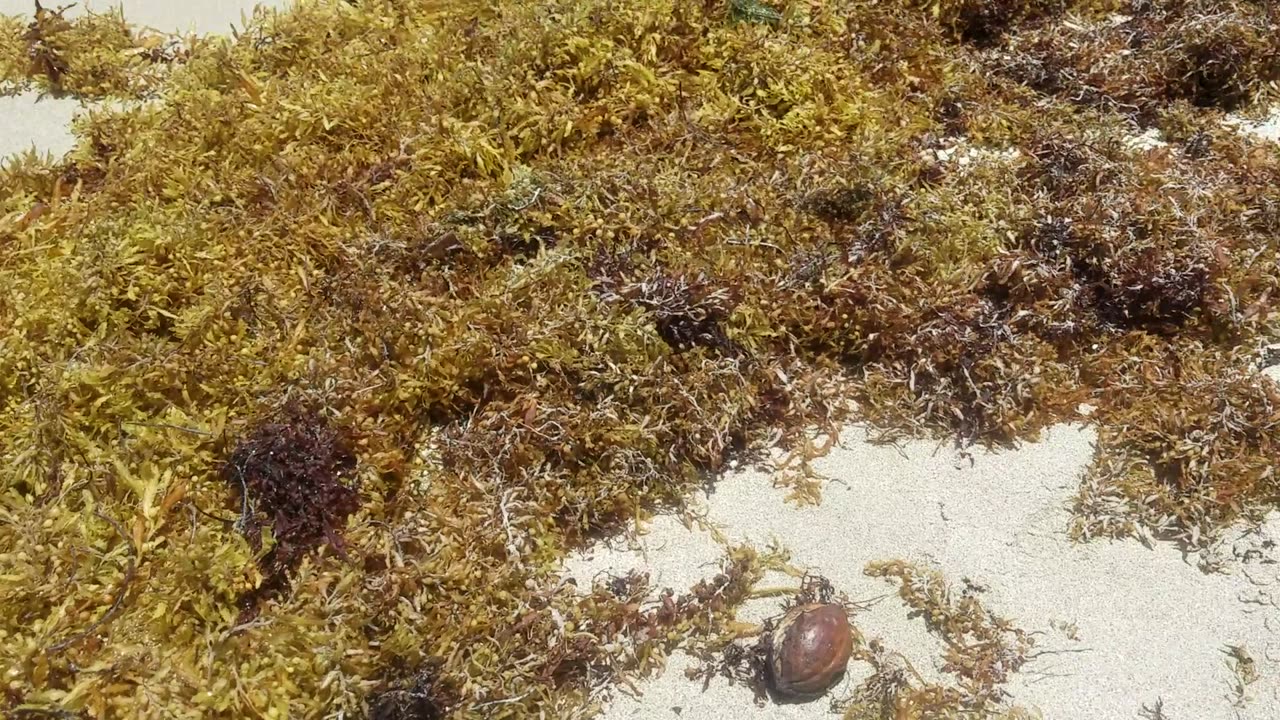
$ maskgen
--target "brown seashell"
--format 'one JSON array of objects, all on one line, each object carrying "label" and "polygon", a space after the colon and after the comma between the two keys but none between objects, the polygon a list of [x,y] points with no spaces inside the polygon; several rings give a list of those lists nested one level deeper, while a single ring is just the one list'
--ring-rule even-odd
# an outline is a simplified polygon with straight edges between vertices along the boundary
[{"label": "brown seashell", "polygon": [[853,632],[844,608],[836,604],[809,604],[791,608],[773,629],[769,665],[772,689],[779,695],[802,699],[810,699],[820,696],[842,676],[850,658],[853,646]]}]

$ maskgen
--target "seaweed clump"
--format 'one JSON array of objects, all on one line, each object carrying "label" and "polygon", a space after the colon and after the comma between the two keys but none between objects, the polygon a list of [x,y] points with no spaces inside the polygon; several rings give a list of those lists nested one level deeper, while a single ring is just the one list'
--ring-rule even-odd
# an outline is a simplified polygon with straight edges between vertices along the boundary
[{"label": "seaweed clump", "polygon": [[264,591],[277,592],[303,557],[324,543],[345,557],[342,531],[348,518],[360,507],[358,489],[343,480],[355,469],[356,459],[346,438],[321,416],[295,407],[284,410],[281,416],[253,427],[232,449],[223,474],[241,498],[242,515],[236,524],[254,549],[261,549],[263,530],[269,528],[273,545],[259,559],[267,578],[263,587],[241,600],[247,612],[253,612],[252,604]]},{"label": "seaweed clump", "polygon": [[444,688],[432,667],[428,666],[421,669],[406,680],[372,694],[369,703],[369,717],[373,720],[445,720],[452,701],[450,691]]},{"label": "seaweed clump", "polygon": [[9,84],[5,91],[9,94],[30,86],[55,95],[70,95],[83,98],[138,98],[151,95],[167,75],[172,66],[187,61],[204,43],[198,38],[183,39],[149,30],[136,29],[127,23],[119,7],[103,14],[87,11],[69,19],[66,14],[75,4],[52,8],[44,7],[36,0],[32,19],[23,27],[17,17],[6,17],[0,28],[0,72]]},{"label": "seaweed clump", "polygon": [[[938,571],[895,560],[870,564],[866,569],[866,575],[895,580],[900,583],[899,596],[947,645],[942,671],[956,675],[958,682],[958,700],[965,707],[991,710],[999,706],[1005,695],[1001,688],[1028,659],[1034,646],[1034,638],[1005,619],[995,615],[983,605],[980,596],[983,588],[966,580],[961,591],[957,594]],[[905,699],[906,704],[927,707],[927,701]]]},{"label": "seaweed clump", "polygon": [[[940,572],[897,560],[869,563],[865,574],[901,582],[899,593],[914,618],[923,618],[929,630],[946,644],[941,670],[954,677],[954,682],[932,682],[924,678],[904,655],[887,647],[880,639],[864,637],[855,627],[852,631],[852,661],[869,664],[871,672],[849,695],[832,697],[831,706],[846,720],[870,720],[889,717],[919,720],[953,714],[1007,720],[1030,717],[1022,708],[1009,706],[1003,686],[1033,654],[1034,640],[1030,634],[990,612],[981,601],[982,588],[966,580],[963,589],[956,593]],[[782,612],[749,632],[758,636],[754,642],[729,641],[703,650],[704,664],[688,674],[706,686],[719,677],[751,687],[760,706],[772,698],[789,699],[777,693],[772,673],[778,624],[796,607],[834,607],[852,615],[867,608],[838,594],[830,582],[820,576],[805,575],[797,592],[783,600]]]},{"label": "seaweed clump", "polygon": [[1060,10],[1064,3],[1060,0],[933,0],[924,4],[942,26],[958,40],[978,46],[991,46],[1003,40],[1006,34],[1021,24],[1038,19]]},{"label": "seaweed clump", "polygon": [[44,8],[36,1],[35,16],[22,38],[27,43],[27,55],[30,61],[29,74],[35,76],[41,76],[54,88],[61,88],[62,79],[69,71],[69,66],[56,44],[56,36],[70,28],[70,24],[63,17],[64,9],[51,11]]},{"label": "seaweed clump", "polygon": [[1005,48],[991,56],[992,63],[1036,90],[1083,104],[1124,112],[1148,124],[1171,102],[1185,102],[1197,107],[1232,111],[1248,103],[1280,76],[1280,46],[1275,15],[1261,4],[1238,0],[1223,3],[1200,0],[1154,3],[1137,0],[1117,8],[1120,14],[1099,16],[1085,7],[1084,12],[1022,32]]},{"label": "seaweed clump", "polygon": [[[724,2],[336,0],[254,15],[236,37],[202,44],[160,72],[127,32],[85,45],[73,33],[119,19],[46,15],[39,39],[67,68],[57,78],[67,92],[154,91],[156,102],[96,110],[78,126],[82,142],[63,159],[26,158],[0,166],[0,576],[0,663],[10,669],[0,706],[102,717],[305,717],[399,705],[451,717],[513,718],[586,708],[678,644],[717,634],[760,566],[742,550],[717,578],[687,592],[657,592],[640,579],[576,589],[556,569],[566,552],[700,488],[732,462],[780,445],[804,456],[814,426],[832,435],[855,414],[885,433],[945,436],[960,444],[1014,444],[1062,421],[1102,422],[1099,456],[1079,499],[1080,536],[1156,534],[1201,548],[1223,527],[1276,505],[1273,385],[1250,366],[1252,347],[1276,331],[1279,159],[1263,145],[1214,124],[1220,108],[1199,106],[1195,87],[1239,87],[1250,111],[1267,98],[1268,19],[1242,2],[1222,6],[1249,44],[1221,77],[1182,82],[1171,54],[1123,56],[1136,74],[1090,79],[1067,46],[1062,88],[1100,83],[1098,93],[1034,90],[1012,73],[1049,28],[1114,4],[938,3],[940,22],[928,22],[926,3],[809,2],[748,22]],[[0,70],[12,87],[48,84],[49,72],[30,78],[26,18],[4,21]],[[1153,22],[1152,47],[1184,48],[1173,36],[1200,4],[1134,8],[1126,29]],[[1171,135],[1165,147],[1130,143],[1136,97]],[[973,9],[972,42],[947,29]],[[943,693],[920,698],[920,707],[955,707]],[[282,413],[283,397],[313,412]]]}]

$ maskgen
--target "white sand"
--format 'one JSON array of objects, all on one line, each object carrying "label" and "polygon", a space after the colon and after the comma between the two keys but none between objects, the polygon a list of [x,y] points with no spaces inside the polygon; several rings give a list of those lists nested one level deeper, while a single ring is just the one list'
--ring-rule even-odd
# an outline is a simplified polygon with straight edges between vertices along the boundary
[{"label": "white sand", "polygon": [[1230,117],[1226,120],[1227,124],[1236,128],[1241,132],[1251,135],[1258,139],[1274,141],[1280,141],[1280,106],[1273,108],[1267,117],[1256,121],[1238,117]]},{"label": "white sand", "polygon": [[[1074,545],[1066,536],[1070,504],[1094,449],[1092,431],[1066,426],[1054,428],[1042,442],[999,454],[975,453],[972,464],[947,447],[917,441],[897,448],[870,446],[855,427],[847,431],[842,445],[815,465],[834,480],[819,507],[798,507],[784,501],[785,491],[774,488],[768,474],[750,470],[723,479],[712,496],[695,498],[693,507],[732,541],[748,541],[761,548],[772,540],[792,551],[794,562],[824,575],[852,599],[870,599],[896,590],[896,585],[862,574],[867,562],[897,558],[935,566],[957,585],[967,578],[990,589],[983,595],[988,607],[1037,635],[1037,651],[1052,651],[1029,662],[1007,687],[1013,702],[1054,719],[1134,718],[1145,705],[1162,699],[1165,715],[1176,720],[1226,720],[1280,718],[1280,564],[1280,551],[1264,541],[1280,541],[1280,512],[1256,536],[1233,539],[1221,554],[1228,558],[1251,551],[1249,560],[1229,559],[1225,574],[1205,575],[1173,546],[1105,541]],[[661,676],[642,684],[643,697],[616,696],[604,718],[830,718],[828,701],[757,708],[748,689],[717,679],[706,692],[682,674],[690,658],[677,654]],[[681,589],[713,573],[720,548],[708,532],[689,530],[673,518],[658,518],[632,547],[602,547],[569,561],[566,571],[584,584],[599,573],[649,569],[657,582]],[[861,632],[905,654],[924,675],[940,679],[940,644],[894,595],[854,618]],[[1225,649],[1240,644],[1256,659],[1261,676],[1237,696]],[[738,618],[753,622],[776,611],[776,600],[752,601]],[[870,669],[857,664],[829,697],[846,697]]]},{"label": "white sand", "polygon": [[42,97],[33,91],[10,97],[0,97],[0,159],[33,149],[38,153],[60,156],[74,147],[75,139],[70,128],[74,116],[82,107],[78,100],[67,98]]},{"label": "white sand", "polygon": [[[126,20],[136,25],[147,27],[163,32],[229,33],[231,26],[242,27],[242,17],[249,15],[255,5],[286,7],[290,0],[80,0],[67,13],[68,18],[87,11],[102,13],[116,7],[122,9]],[[0,14],[32,17],[34,6],[33,0],[0,0]],[[47,0],[41,4],[49,8],[72,4],[71,0]]]}]

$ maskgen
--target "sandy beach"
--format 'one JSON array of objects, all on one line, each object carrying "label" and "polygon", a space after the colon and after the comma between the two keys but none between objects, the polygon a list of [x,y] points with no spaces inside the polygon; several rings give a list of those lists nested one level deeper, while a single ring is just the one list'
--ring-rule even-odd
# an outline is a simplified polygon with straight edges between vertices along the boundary
[{"label": "sandy beach", "polygon": [[[69,19],[85,12],[106,12],[113,8],[120,8],[126,20],[136,25],[167,33],[228,33],[232,26],[242,26],[242,18],[256,6],[271,7],[287,7],[288,0],[204,0],[185,2],[162,0],[85,0],[76,3],[67,13]],[[32,0],[0,0],[0,14],[15,15],[30,15],[34,7]],[[44,7],[55,8],[72,3],[45,2]]]},{"label": "sandy beach", "polygon": [[[1068,537],[1072,503],[1095,450],[1090,428],[1056,426],[1039,442],[1011,451],[960,456],[951,446],[919,441],[888,447],[869,444],[864,427],[844,430],[841,443],[815,465],[830,481],[818,507],[802,507],[788,501],[767,470],[744,470],[719,482],[713,494],[693,498],[688,514],[716,528],[726,542],[785,548],[797,565],[827,578],[851,600],[870,604],[853,618],[863,635],[905,655],[929,682],[943,681],[941,643],[883,581],[863,574],[867,563],[898,559],[937,569],[958,587],[967,582],[983,588],[982,599],[993,612],[1036,636],[1034,657],[1006,686],[1008,707],[1049,719],[1194,718],[1201,720],[1257,720],[1280,717],[1280,514],[1273,511],[1260,527],[1238,526],[1228,532],[1209,558],[1186,554],[1173,544],[1133,540],[1074,542]],[[641,687],[642,695],[615,695],[603,716],[609,720],[690,717],[832,718],[834,705],[847,698],[871,670],[856,664],[826,698],[805,704],[757,706],[749,689],[718,678],[706,688],[685,676],[698,663],[686,654],[675,653],[665,671]],[[637,536],[613,540],[569,560],[564,571],[581,586],[633,571],[648,572],[655,586],[680,590],[715,574],[725,546],[687,517],[659,516]],[[1280,111],[1262,122],[1231,118],[1226,123],[1263,142],[1280,139]],[[779,612],[777,600],[756,600],[746,606],[737,619],[755,623]],[[1258,673],[1243,680],[1234,647],[1253,659]],[[1280,382],[1280,366],[1260,370]]]},{"label": "sandy beach", "polygon": [[[1223,571],[1206,575],[1174,546],[1129,541],[1074,543],[1067,537],[1071,502],[1093,453],[1093,433],[1085,428],[1058,425],[1039,442],[1011,451],[960,456],[950,446],[921,441],[882,447],[867,443],[863,428],[846,428],[841,444],[815,466],[830,479],[819,507],[801,507],[787,501],[768,473],[749,469],[722,480],[712,495],[696,498],[689,511],[719,529],[730,542],[746,542],[762,548],[773,543],[791,552],[793,563],[827,578],[850,599],[871,605],[853,618],[863,635],[903,654],[931,683],[943,679],[940,643],[894,594],[894,586],[862,573],[868,562],[901,559],[939,570],[958,587],[965,580],[984,589],[982,599],[992,611],[1035,635],[1034,657],[1006,688],[1010,704],[1049,718],[1133,718],[1160,702],[1168,718],[1232,719],[1280,716],[1280,574],[1277,570],[1280,513],[1255,532],[1242,527],[1230,534],[1222,549]],[[663,674],[642,686],[642,697],[616,696],[604,718],[750,717],[830,718],[829,700],[845,699],[870,670],[856,663],[827,699],[804,704],[755,707],[750,690],[717,678],[706,691],[683,674],[692,659],[678,653]],[[648,571],[656,585],[683,588],[715,573],[722,549],[709,532],[689,529],[675,517],[659,517],[637,538],[600,547],[569,562],[565,572],[582,584],[635,570]],[[1259,677],[1240,692],[1226,650],[1244,646],[1259,664]],[[738,619],[752,623],[778,611],[776,598],[750,602]]]},{"label": "sandy beach", "polygon": [[[942,667],[942,644],[896,595],[896,586],[864,573],[869,562],[899,559],[938,570],[956,586],[971,584],[991,611],[1035,636],[1032,658],[1005,687],[1008,706],[1054,720],[1100,720],[1165,717],[1171,720],[1262,720],[1280,717],[1280,512],[1273,512],[1261,527],[1235,526],[1215,550],[1212,573],[1202,569],[1205,560],[1170,544],[1101,540],[1080,544],[1070,539],[1071,505],[1095,450],[1095,432],[1087,426],[1060,425],[1021,449],[961,455],[948,444],[918,441],[885,446],[869,443],[864,427],[846,426],[836,447],[813,465],[826,478],[821,505],[805,506],[789,501],[768,468],[742,468],[716,482],[713,492],[691,498],[685,516],[660,515],[635,536],[614,538],[568,559],[563,572],[581,588],[633,571],[649,572],[654,587],[682,591],[717,572],[728,542],[785,549],[795,565],[828,578],[837,591],[862,608],[852,618],[861,635],[902,654],[929,682],[952,682]],[[803,720],[834,717],[832,703],[848,698],[870,669],[856,662],[826,697],[809,703],[757,705],[749,688],[716,677],[707,687],[685,675],[698,661],[677,651],[663,671],[637,684],[638,695],[616,687],[605,700],[604,720],[789,718]],[[0,158],[28,150],[59,156],[75,146],[70,122],[85,107],[79,100],[26,93],[0,99]],[[128,0],[122,4],[126,19],[167,32],[224,32],[256,4],[247,0],[182,2]],[[737,618],[754,623],[779,612],[777,597],[749,601]],[[1269,123],[1236,123],[1262,140],[1280,140],[1280,117]],[[0,0],[0,13],[29,14],[29,0]],[[1256,673],[1244,677],[1234,648],[1255,660]],[[89,1],[72,12],[105,8],[110,3]],[[795,584],[793,577],[770,578],[770,582]],[[1263,370],[1280,381],[1277,367]]]},{"label": "sandy beach", "polygon": [[14,96],[0,98],[0,126],[6,130],[0,137],[0,157],[6,157],[32,150],[39,154],[49,154],[60,156],[74,147],[75,139],[70,127],[75,115],[84,108],[80,101],[70,98],[54,98],[32,91],[28,91]]}]

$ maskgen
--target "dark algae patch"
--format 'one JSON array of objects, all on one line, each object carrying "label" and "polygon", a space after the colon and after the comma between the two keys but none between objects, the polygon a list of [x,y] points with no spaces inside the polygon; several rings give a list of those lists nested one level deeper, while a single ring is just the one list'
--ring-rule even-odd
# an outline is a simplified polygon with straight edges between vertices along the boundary
[{"label": "dark algae patch", "polygon": [[[733,549],[717,576],[693,588],[655,588],[641,575],[575,589],[557,570],[566,553],[707,486],[730,461],[756,456],[774,443],[810,455],[809,432],[863,419],[885,432],[1010,447],[1061,421],[1096,423],[1101,441],[1076,503],[1075,535],[1162,538],[1192,550],[1276,506],[1280,393],[1258,370],[1257,348],[1275,333],[1280,152],[1222,125],[1228,111],[1257,117],[1276,101],[1278,18],[1270,2],[1084,1],[788,2],[320,0],[280,14],[260,10],[232,38],[159,38],[119,18],[43,7],[0,22],[3,87],[117,100],[78,122],[79,145],[63,158],[11,157],[0,169],[0,665],[0,715],[101,718],[220,717],[515,718],[582,714],[681,644],[723,645],[731,617],[767,564],[748,548]],[[1026,638],[963,591],[947,594],[923,570],[877,567],[955,645],[991,649],[952,657],[957,687],[925,687],[870,645],[857,655],[882,671],[847,706],[868,717],[978,716],[998,708],[1004,669],[1027,653]],[[739,666],[760,669],[759,649],[740,648]],[[795,477],[797,496],[812,500],[817,485]],[[1147,131],[1165,144],[1131,142]]]},{"label": "dark algae patch", "polygon": [[[324,418],[295,407],[255,426],[234,447],[222,473],[238,494],[242,513],[236,523],[253,549],[264,552],[258,560],[266,576],[265,583],[240,601],[247,616],[256,612],[255,602],[266,592],[278,591],[303,557],[323,543],[346,559],[341,535],[347,520],[359,507],[358,489],[343,482],[356,465],[349,441]],[[263,530],[269,530],[273,543],[269,549],[263,549]]]}]

